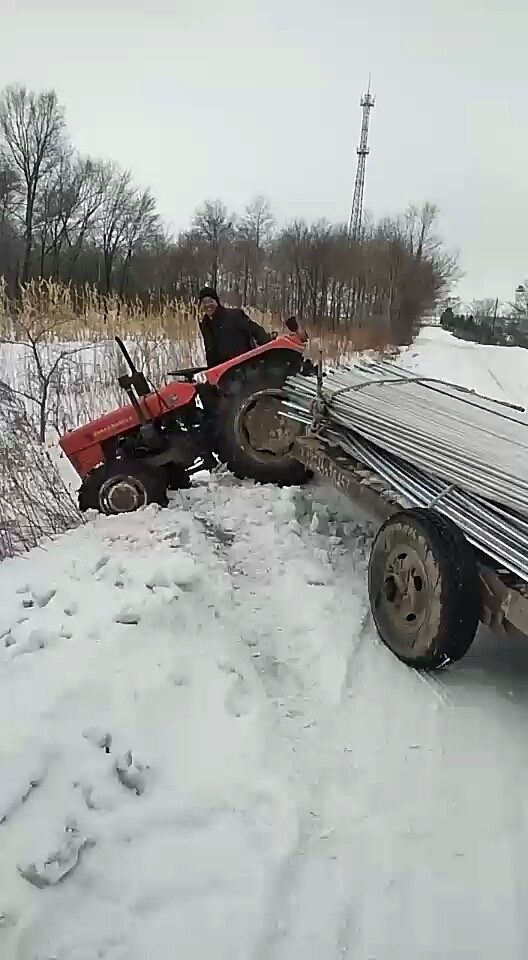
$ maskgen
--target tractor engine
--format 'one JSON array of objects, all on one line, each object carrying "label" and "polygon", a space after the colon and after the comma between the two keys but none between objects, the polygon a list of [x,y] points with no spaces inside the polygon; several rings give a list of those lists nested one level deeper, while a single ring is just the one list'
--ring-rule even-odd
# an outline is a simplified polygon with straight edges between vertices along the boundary
[{"label": "tractor engine", "polygon": [[118,456],[143,459],[155,457],[158,462],[174,462],[186,468],[192,465],[200,453],[199,446],[192,430],[183,429],[180,423],[174,422],[165,425],[157,419],[143,424],[137,429],[123,436],[118,442],[116,452]]},{"label": "tractor engine", "polygon": [[147,456],[153,453],[159,453],[164,451],[167,446],[167,439],[158,423],[151,421],[141,425],[137,430],[123,436],[119,441],[117,449],[121,455]]}]

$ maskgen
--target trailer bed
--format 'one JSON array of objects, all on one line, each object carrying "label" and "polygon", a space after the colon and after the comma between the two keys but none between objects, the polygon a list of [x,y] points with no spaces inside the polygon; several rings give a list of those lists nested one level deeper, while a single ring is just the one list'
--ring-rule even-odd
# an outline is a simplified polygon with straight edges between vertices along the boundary
[{"label": "trailer bed", "polygon": [[[307,435],[296,439],[294,455],[299,460],[318,477],[327,481],[381,523],[408,505],[403,498],[389,488],[385,482],[363,464],[346,455],[339,448],[331,447],[315,437]],[[514,628],[528,637],[528,583],[518,579],[508,572],[497,569],[493,561],[484,555],[478,555],[478,565],[482,588],[482,602],[481,621],[494,630]]]}]

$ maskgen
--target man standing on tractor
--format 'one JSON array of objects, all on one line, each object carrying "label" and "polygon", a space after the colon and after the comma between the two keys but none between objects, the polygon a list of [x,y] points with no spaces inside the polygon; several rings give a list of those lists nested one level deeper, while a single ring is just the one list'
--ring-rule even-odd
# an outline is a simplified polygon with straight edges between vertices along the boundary
[{"label": "man standing on tractor", "polygon": [[200,323],[200,331],[203,339],[206,357],[207,367],[211,368],[245,353],[269,342],[272,338],[264,328],[249,318],[242,309],[227,308],[221,304],[215,288],[205,286],[199,294],[199,304],[203,312],[203,317]]}]

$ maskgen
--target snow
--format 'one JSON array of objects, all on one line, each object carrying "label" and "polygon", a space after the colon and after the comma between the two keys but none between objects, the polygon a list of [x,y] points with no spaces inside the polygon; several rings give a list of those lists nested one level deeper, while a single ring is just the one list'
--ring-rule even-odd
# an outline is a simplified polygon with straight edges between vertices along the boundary
[{"label": "snow", "polygon": [[[0,952],[1,960],[173,960],[415,960],[520,960],[527,955],[528,766],[525,755],[528,714],[528,645],[524,639],[481,634],[462,663],[437,676],[420,675],[404,667],[377,641],[369,615],[365,576],[372,525],[336,493],[322,486],[282,491],[234,481],[227,475],[201,479],[191,490],[175,494],[167,511],[151,507],[132,516],[98,518],[0,567]],[[508,348],[472,347],[429,328],[401,359],[409,368],[462,381],[486,394],[495,376],[505,397],[518,402],[528,378],[528,352]]]},{"label": "snow", "polygon": [[409,369],[422,375],[441,378],[467,387],[494,399],[528,407],[528,350],[520,347],[504,347],[478,344],[458,339],[448,334],[439,327],[428,327],[423,330],[413,346],[403,354],[399,361]]}]

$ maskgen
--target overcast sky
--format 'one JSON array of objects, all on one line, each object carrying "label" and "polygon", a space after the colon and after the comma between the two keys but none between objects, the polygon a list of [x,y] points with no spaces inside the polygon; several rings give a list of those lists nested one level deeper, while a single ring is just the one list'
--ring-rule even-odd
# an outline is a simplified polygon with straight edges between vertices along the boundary
[{"label": "overcast sky", "polygon": [[186,225],[203,199],[219,197],[239,211],[254,194],[266,194],[279,221],[293,217],[347,219],[350,208],[360,127],[360,99],[371,71],[376,104],[372,119],[364,205],[376,216],[402,211],[411,202],[434,201],[440,206],[442,232],[450,247],[458,249],[465,276],[456,291],[465,299],[489,296],[512,299],[515,285],[528,275],[528,0],[303,0],[4,0],[0,0],[0,86],[17,81],[34,88],[55,87],[66,110],[71,135],[79,149],[116,160],[132,169],[139,184],[152,186],[163,215],[175,229]]}]

